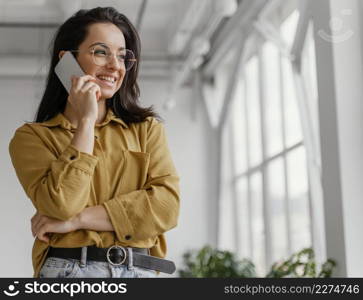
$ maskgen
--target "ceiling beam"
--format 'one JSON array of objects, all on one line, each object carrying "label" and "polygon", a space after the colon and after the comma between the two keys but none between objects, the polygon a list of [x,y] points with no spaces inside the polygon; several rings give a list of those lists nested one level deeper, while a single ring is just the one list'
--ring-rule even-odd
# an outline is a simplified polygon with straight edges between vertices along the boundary
[{"label": "ceiling beam", "polygon": [[241,38],[245,38],[249,31],[252,30],[254,22],[269,1],[267,0],[244,0],[239,6],[235,14],[229,19],[227,23],[219,33],[213,42],[211,50],[208,56],[209,60],[203,67],[203,75],[207,77],[213,76],[216,69],[220,62],[229,52]]},{"label": "ceiling beam", "polygon": [[137,18],[135,24],[137,31],[140,31],[142,23],[146,8],[147,2],[147,0],[142,0],[140,7],[138,11]]},{"label": "ceiling beam", "polygon": [[51,29],[59,27],[61,25],[60,23],[46,22],[37,23],[35,22],[0,22],[0,28],[53,28]]}]

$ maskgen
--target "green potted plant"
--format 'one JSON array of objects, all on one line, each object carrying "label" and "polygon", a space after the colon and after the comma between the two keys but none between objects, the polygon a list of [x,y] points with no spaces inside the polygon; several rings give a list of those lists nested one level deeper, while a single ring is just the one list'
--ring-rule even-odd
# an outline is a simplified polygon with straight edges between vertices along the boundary
[{"label": "green potted plant", "polygon": [[[256,277],[255,266],[250,260],[246,259],[238,260],[232,252],[215,249],[209,246],[206,246],[197,251],[195,250],[187,251],[183,256],[184,268],[179,271],[179,276],[182,277],[212,278],[216,277],[223,278],[247,278]],[[331,277],[333,271],[336,265],[335,261],[329,259],[320,267],[320,271],[317,270],[317,265],[315,258],[314,252],[312,248],[306,248],[292,255],[287,259],[273,264],[269,272],[265,277],[271,278],[294,277]]]},{"label": "green potted plant", "polygon": [[213,249],[209,246],[204,246],[200,251],[189,251],[184,254],[183,257],[185,268],[179,271],[179,277],[189,277],[206,278],[221,277],[225,278],[232,277],[242,278],[255,277],[255,267],[253,263],[246,259],[239,261],[237,260],[232,252]]},{"label": "green potted plant", "polygon": [[318,273],[314,252],[312,248],[306,248],[291,255],[287,260],[279,262],[273,264],[269,272],[265,277],[274,278],[291,277],[298,278],[302,278],[306,277],[315,278],[317,277],[322,278],[327,278],[331,277],[334,267],[335,269],[336,264],[334,260],[330,259],[323,263]]}]

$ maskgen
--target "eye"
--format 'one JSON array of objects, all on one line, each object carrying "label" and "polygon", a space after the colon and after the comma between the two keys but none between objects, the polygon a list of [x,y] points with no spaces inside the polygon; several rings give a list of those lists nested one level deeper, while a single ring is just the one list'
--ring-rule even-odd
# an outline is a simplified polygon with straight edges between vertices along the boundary
[{"label": "eye", "polygon": [[105,50],[97,49],[95,49],[94,52],[95,55],[104,56],[108,55],[107,54]]},{"label": "eye", "polygon": [[125,60],[126,58],[126,54],[120,54],[117,56],[119,60]]}]

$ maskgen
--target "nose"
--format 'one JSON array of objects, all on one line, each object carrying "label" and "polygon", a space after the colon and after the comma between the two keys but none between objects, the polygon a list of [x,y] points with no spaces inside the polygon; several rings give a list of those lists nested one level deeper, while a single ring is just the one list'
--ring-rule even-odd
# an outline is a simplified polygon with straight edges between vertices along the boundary
[{"label": "nose", "polygon": [[120,70],[121,68],[125,68],[124,64],[118,60],[115,54],[111,55],[110,54],[109,60],[107,65],[111,68],[116,70]]}]

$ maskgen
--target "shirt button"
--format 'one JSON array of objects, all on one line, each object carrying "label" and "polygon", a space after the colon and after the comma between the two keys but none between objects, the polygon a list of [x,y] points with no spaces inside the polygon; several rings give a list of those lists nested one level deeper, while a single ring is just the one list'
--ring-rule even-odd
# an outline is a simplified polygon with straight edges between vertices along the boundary
[{"label": "shirt button", "polygon": [[126,240],[130,240],[131,239],[131,235],[126,235],[125,238]]},{"label": "shirt button", "polygon": [[75,156],[71,156],[70,159],[73,160],[77,157]]}]

